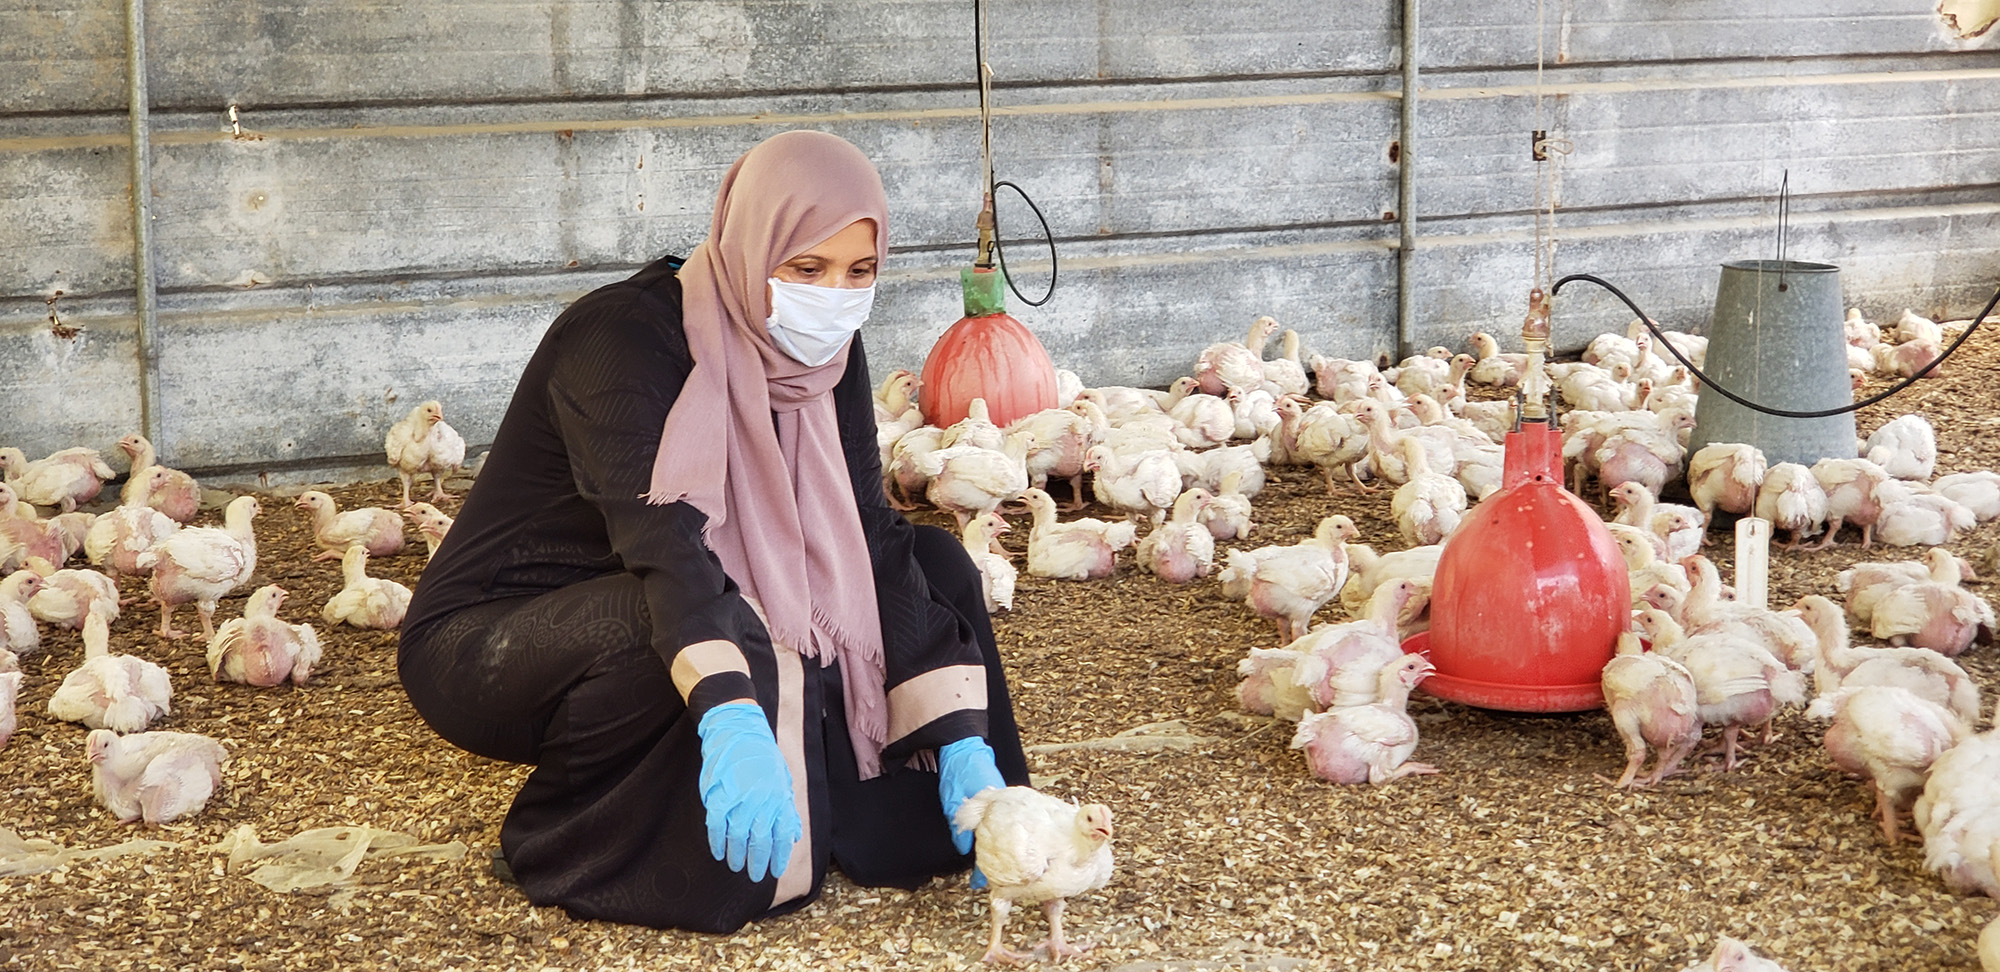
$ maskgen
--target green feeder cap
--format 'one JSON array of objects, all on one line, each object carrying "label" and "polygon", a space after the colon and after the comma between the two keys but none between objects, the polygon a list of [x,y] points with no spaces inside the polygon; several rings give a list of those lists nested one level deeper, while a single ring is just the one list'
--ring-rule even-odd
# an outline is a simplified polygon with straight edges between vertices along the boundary
[{"label": "green feeder cap", "polygon": [[996,268],[967,267],[961,270],[961,281],[963,293],[964,316],[968,318],[1005,313],[1005,276]]}]

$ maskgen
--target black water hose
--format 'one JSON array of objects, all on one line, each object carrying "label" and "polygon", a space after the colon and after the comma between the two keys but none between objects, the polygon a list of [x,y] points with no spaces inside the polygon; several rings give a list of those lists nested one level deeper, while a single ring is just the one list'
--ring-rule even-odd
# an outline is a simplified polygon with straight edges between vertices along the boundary
[{"label": "black water hose", "polygon": [[1048,246],[1051,266],[1051,277],[1044,295],[1038,300],[1029,300],[1019,289],[1007,271],[996,205],[993,247],[1003,277],[1018,298],[1030,306],[1042,306],[1050,300],[1056,287],[1058,268],[1056,249],[1051,231],[1044,215],[1024,190],[1017,184],[1007,180],[1000,180],[993,183],[990,191],[996,194],[999,188],[1004,186],[1015,191],[1034,213],[1041,224],[1044,236]]},{"label": "black water hose", "polygon": [[1914,374],[1888,389],[1869,398],[1840,407],[1813,411],[1799,411],[1775,408],[1751,401],[1716,383],[1691,362],[1666,337],[1652,319],[1625,294],[1609,282],[1590,274],[1571,274],[1555,282],[1550,289],[1551,300],[1568,282],[1579,281],[1593,283],[1605,289],[1631,309],[1662,346],[1708,389],[1712,389],[1735,403],[1758,412],[1781,417],[1802,419],[1827,417],[1852,412],[1880,402],[1904,390],[1933,371],[1957,350],[2000,304],[2000,289],[1959,336],[1935,358]]}]

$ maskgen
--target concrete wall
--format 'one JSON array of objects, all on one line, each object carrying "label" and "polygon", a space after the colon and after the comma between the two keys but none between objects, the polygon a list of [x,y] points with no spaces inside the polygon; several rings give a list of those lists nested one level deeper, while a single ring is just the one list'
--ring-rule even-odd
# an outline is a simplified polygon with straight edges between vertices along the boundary
[{"label": "concrete wall", "polygon": [[[161,311],[163,453],[180,466],[217,470],[325,466],[377,454],[384,428],[421,399],[438,398],[470,442],[491,438],[519,367],[552,317],[574,296],[701,239],[718,177],[742,150],[778,130],[813,126],[849,137],[879,162],[891,196],[895,255],[869,335],[877,367],[914,366],[958,310],[955,268],[969,260],[979,172],[969,3],[934,0],[530,0],[398,5],[319,0],[151,0],[147,7],[154,138],[152,181]],[[1610,277],[1670,325],[1701,328],[1721,261],[1773,253],[1780,174],[1790,170],[1792,255],[1840,264],[1850,304],[1969,316],[2000,274],[2000,54],[1950,32],[1925,0],[1689,0],[1546,0],[1539,75],[1535,2],[1429,4],[1422,15],[1415,343],[1457,344],[1479,327],[1514,333],[1533,277],[1536,181],[1529,131],[1540,126],[1575,145],[1555,166],[1556,270]],[[1355,356],[1394,350],[1400,3],[1313,0],[990,0],[997,171],[1032,191],[1060,240],[1063,283],[1049,306],[1015,310],[1086,381],[1160,384],[1185,371],[1199,348],[1270,312],[1323,352]],[[105,447],[138,425],[122,6],[108,0],[43,0],[0,10],[0,439],[36,454],[79,442]],[[1558,342],[1573,347],[1630,315],[1578,287],[1558,307]],[[1025,244],[1014,252],[1025,290],[1046,280],[1041,257]],[[257,140],[232,139],[223,112],[234,102]],[[53,335],[45,299],[62,290],[55,312],[81,336]],[[1003,226],[1026,229],[1026,210],[1003,198]]]}]

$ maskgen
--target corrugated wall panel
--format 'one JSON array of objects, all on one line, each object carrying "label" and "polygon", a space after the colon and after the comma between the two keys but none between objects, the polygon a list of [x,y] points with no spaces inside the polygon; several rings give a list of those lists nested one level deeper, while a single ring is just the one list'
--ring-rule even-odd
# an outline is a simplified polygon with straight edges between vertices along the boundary
[{"label": "corrugated wall panel", "polygon": [[[897,249],[869,336],[878,367],[913,366],[958,311],[954,268],[967,257],[977,181],[969,9],[922,0],[396,4],[154,0],[149,6],[156,129],[154,184],[168,457],[193,467],[301,463],[374,453],[384,427],[422,398],[439,397],[470,440],[490,437],[519,368],[548,321],[574,295],[701,238],[719,176],[740,151],[771,132],[801,126],[840,132],[878,160],[891,195]],[[1048,308],[1020,309],[1059,360],[1092,380],[1164,384],[1204,345],[1273,312],[1324,353],[1368,355],[1394,346],[1395,238],[1398,4],[993,1],[999,173],[1029,186],[1063,242],[1064,285]],[[1610,276],[1670,324],[1702,325],[1720,261],[1770,252],[1778,176],[1791,172],[1793,254],[1840,263],[1849,299],[1877,311],[1967,312],[2000,267],[1991,184],[2000,181],[2000,56],[1947,37],[1926,0],[1820,4],[1547,0],[1543,123],[1576,146],[1560,164],[1557,268]],[[136,424],[121,9],[117,5],[44,2],[0,16],[0,378],[8,440],[35,452],[85,440],[103,446]],[[1456,343],[1477,327],[1511,332],[1521,316],[1533,262],[1535,5],[1427,5],[1418,156],[1417,344]],[[1603,298],[1571,290],[1558,316],[1559,343],[1573,346],[1630,316]],[[87,327],[74,342],[49,335],[43,298],[60,288],[63,320]],[[223,107],[235,100],[262,142],[223,138]],[[1018,246],[1024,283],[1040,285],[1039,254]],[[1003,199],[1010,230],[1025,231],[1025,210]]]}]

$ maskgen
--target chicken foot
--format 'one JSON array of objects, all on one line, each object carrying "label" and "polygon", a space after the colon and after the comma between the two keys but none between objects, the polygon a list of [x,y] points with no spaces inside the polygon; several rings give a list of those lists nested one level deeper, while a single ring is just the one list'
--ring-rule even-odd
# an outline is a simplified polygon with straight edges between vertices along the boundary
[{"label": "chicken foot", "polygon": [[402,500],[398,508],[400,510],[409,508],[412,504],[410,494],[413,483],[413,475],[399,471],[398,474],[402,488]]},{"label": "chicken foot", "polygon": [[984,963],[1011,965],[1023,964],[1033,960],[1034,956],[1030,953],[1017,952],[1006,948],[1001,944],[1003,933],[1011,908],[1011,901],[995,896],[990,899],[991,923],[988,947],[981,959]]},{"label": "chicken foot", "polygon": [[1371,767],[1369,775],[1369,783],[1378,785],[1412,775],[1436,775],[1441,772],[1436,766],[1420,762],[1408,761],[1386,772],[1379,772]]},{"label": "chicken foot", "polygon": [[175,630],[171,625],[171,617],[174,611],[173,607],[161,601],[160,605],[161,611],[161,623],[158,631],[162,638],[169,639],[178,639],[187,637],[189,632]]},{"label": "chicken foot", "polygon": [[1090,950],[1093,946],[1087,943],[1078,945],[1069,943],[1064,937],[1062,929],[1062,917],[1065,907],[1065,899],[1057,898],[1044,903],[1043,908],[1050,927],[1050,937],[1045,941],[1034,946],[1034,951],[1039,952],[1046,948],[1053,962],[1059,963],[1067,957],[1079,956]]}]

